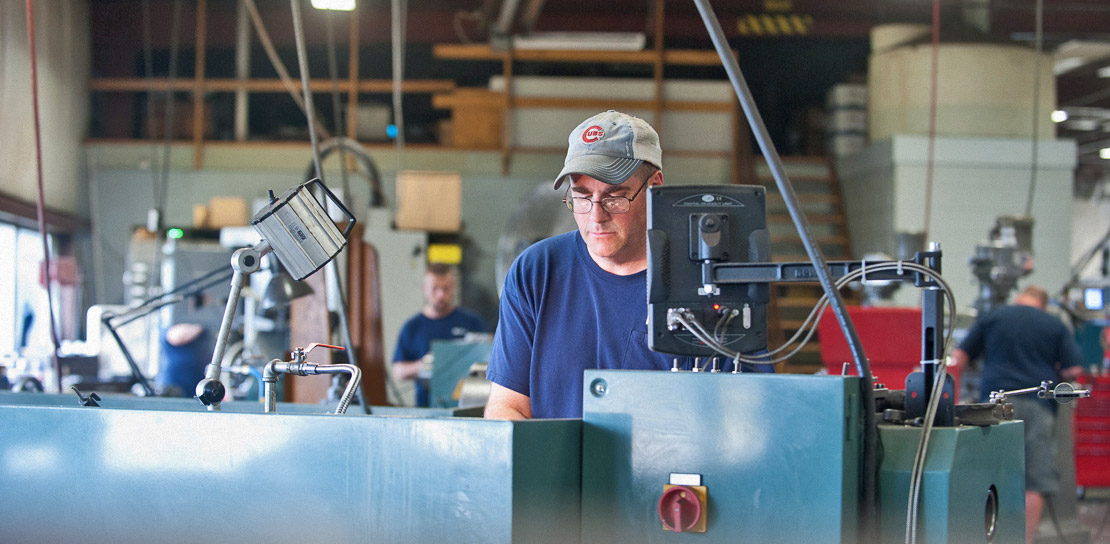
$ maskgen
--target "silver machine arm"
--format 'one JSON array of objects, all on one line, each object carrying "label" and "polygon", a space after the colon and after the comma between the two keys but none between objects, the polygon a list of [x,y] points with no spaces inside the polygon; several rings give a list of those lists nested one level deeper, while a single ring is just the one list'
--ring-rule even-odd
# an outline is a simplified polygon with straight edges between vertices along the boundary
[{"label": "silver machine arm", "polygon": [[247,283],[250,275],[260,269],[261,258],[273,249],[268,241],[263,240],[251,248],[243,248],[233,252],[231,264],[234,271],[231,281],[231,288],[216,341],[211,361],[206,367],[205,378],[197,384],[195,392],[196,398],[211,411],[218,411],[227,390],[220,380],[221,367],[242,289]]},{"label": "silver machine arm", "polygon": [[1008,391],[991,391],[989,399],[989,404],[999,404],[1009,397],[1036,392],[1038,398],[1045,399],[1052,399],[1061,404],[1066,404],[1077,398],[1088,398],[1092,395],[1090,390],[1085,390],[1075,389],[1069,382],[1062,382],[1050,389],[1053,381],[1042,381],[1040,386]]}]

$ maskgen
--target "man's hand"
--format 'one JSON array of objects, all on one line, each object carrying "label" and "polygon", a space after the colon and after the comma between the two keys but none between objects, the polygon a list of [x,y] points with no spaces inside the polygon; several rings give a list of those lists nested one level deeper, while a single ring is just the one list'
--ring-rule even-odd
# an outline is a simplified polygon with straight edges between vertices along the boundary
[{"label": "man's hand", "polygon": [[402,381],[415,379],[419,374],[422,369],[423,363],[420,359],[416,361],[398,361],[393,364],[393,371],[395,379]]},{"label": "man's hand", "polygon": [[1084,368],[1081,364],[1065,368],[1060,371],[1060,375],[1062,379],[1067,381],[1071,381],[1076,379],[1084,373]]},{"label": "man's hand", "polygon": [[530,397],[494,383],[491,387],[491,393],[484,412],[484,417],[488,419],[519,420],[530,419],[532,415]]},{"label": "man's hand", "polygon": [[969,362],[969,355],[963,350],[959,348],[954,348],[951,353],[950,357],[952,360],[953,364],[957,369],[962,370],[966,369]]}]

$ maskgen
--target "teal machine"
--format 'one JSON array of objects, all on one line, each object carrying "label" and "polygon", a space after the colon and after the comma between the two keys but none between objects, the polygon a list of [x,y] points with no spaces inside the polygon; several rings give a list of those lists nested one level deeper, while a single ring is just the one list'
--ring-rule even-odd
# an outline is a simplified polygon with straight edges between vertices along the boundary
[{"label": "teal machine", "polygon": [[278,403],[276,413],[264,413],[261,402],[225,402],[221,411],[212,413],[191,399],[105,397],[93,405],[81,406],[76,395],[0,394],[0,507],[4,512],[0,541],[7,544],[57,542],[175,543],[179,542],[356,543],[460,542],[464,543],[575,542],[579,533],[580,421],[496,421],[453,416],[474,414],[449,409],[409,411],[374,407],[375,416],[329,414],[334,407]]},{"label": "teal machine", "polygon": [[[677,542],[851,543],[868,541],[861,533],[861,449],[863,434],[858,377],[678,372],[587,371],[584,400],[582,478],[582,542],[670,543]],[[986,426],[963,425],[933,429],[922,483],[917,542],[942,543],[967,542],[1021,543],[1024,539],[1024,488],[1021,422],[1008,421]],[[883,450],[879,479],[881,543],[905,542],[907,508],[915,451],[922,428],[884,423],[878,427]],[[672,489],[691,489],[687,501],[667,494]]]}]

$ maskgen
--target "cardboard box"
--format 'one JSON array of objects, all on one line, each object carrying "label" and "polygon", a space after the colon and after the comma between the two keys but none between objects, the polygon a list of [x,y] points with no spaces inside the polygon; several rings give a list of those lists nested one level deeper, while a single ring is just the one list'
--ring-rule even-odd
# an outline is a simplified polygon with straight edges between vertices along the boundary
[{"label": "cardboard box", "polygon": [[501,146],[503,129],[502,124],[502,113],[506,98],[504,92],[494,92],[482,89],[470,89],[462,88],[447,94],[433,95],[433,108],[451,109],[450,139],[453,146],[475,149],[496,149]]},{"label": "cardboard box", "polygon": [[248,218],[248,207],[245,199],[241,197],[211,197],[208,206],[207,222],[206,227],[216,229],[224,227],[246,225]]},{"label": "cardboard box", "polygon": [[397,228],[403,230],[420,230],[438,232],[458,232],[461,228],[461,177],[458,172],[438,171],[400,171],[396,181],[398,200],[398,207],[395,219]]}]

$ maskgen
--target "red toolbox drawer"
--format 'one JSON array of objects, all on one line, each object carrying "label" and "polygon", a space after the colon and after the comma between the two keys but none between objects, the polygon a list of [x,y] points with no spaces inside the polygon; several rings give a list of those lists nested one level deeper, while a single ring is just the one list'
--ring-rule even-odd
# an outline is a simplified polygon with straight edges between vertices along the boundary
[{"label": "red toolbox drawer", "polygon": [[1076,484],[1080,486],[1093,487],[1110,487],[1110,444],[1089,445],[1085,444],[1075,444],[1075,456]]}]

